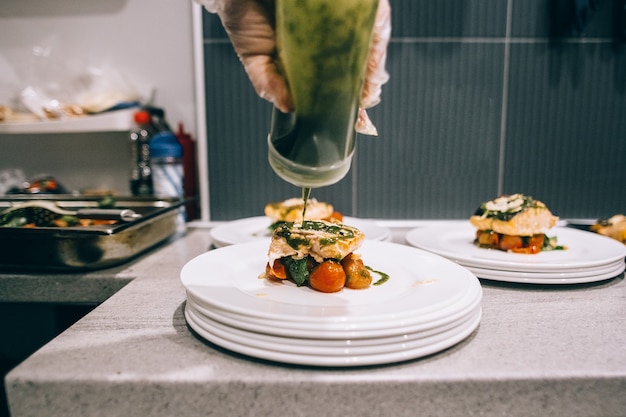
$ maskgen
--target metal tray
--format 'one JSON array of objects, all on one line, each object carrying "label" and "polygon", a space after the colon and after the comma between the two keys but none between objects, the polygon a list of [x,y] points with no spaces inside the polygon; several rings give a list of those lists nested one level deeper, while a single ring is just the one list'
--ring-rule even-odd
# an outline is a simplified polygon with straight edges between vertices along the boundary
[{"label": "metal tray", "polygon": [[[63,271],[100,269],[124,263],[153,247],[173,235],[176,231],[178,222],[179,209],[185,202],[179,199],[166,199],[146,197],[125,197],[115,196],[114,201],[114,208],[129,208],[142,215],[140,218],[127,222],[121,222],[111,225],[76,227],[36,227],[32,228],[14,227],[0,227],[0,271],[29,270]],[[97,207],[102,197],[88,197],[39,194],[41,195],[18,195],[0,199],[0,211],[10,207],[12,203],[40,200],[53,201],[61,207],[71,210]]]}]

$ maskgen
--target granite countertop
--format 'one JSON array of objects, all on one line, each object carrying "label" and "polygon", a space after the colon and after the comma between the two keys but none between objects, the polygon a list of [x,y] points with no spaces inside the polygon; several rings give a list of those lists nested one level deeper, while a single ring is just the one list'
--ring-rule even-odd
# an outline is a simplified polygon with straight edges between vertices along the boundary
[{"label": "granite countertop", "polygon": [[[277,364],[230,353],[199,338],[187,327],[183,314],[186,297],[178,275],[184,263],[209,249],[212,240],[207,228],[191,228],[188,232],[125,266],[88,274],[23,275],[0,274],[0,301],[104,301],[97,308],[13,369],[5,378],[12,417],[183,416],[420,416],[626,416],[626,285],[623,275],[600,283],[559,286],[520,285],[483,281],[483,313],[480,325],[471,336],[454,347],[428,357],[397,364],[356,368],[313,368]],[[405,228],[394,229],[394,240],[401,241]]]}]

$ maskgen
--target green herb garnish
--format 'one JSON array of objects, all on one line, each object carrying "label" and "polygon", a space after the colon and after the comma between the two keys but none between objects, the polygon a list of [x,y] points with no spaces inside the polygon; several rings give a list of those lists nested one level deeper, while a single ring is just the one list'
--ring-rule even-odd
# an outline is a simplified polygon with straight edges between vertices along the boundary
[{"label": "green herb garnish", "polygon": [[307,283],[309,278],[309,272],[307,266],[307,258],[299,259],[294,259],[290,257],[282,258],[282,261],[286,268],[290,277],[298,285],[296,286],[301,286]]}]

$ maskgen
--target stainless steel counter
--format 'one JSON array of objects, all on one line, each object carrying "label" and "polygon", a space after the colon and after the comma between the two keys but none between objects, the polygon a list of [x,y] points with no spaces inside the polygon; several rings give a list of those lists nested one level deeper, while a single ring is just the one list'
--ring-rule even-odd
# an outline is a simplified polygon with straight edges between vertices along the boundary
[{"label": "stainless steel counter", "polygon": [[[626,416],[626,284],[623,276],[599,283],[565,286],[520,285],[483,281],[483,314],[480,326],[468,339],[447,350],[425,358],[392,365],[343,369],[322,369],[281,365],[233,354],[202,340],[190,331],[183,316],[185,292],[178,278],[182,265],[211,247],[209,229],[197,228],[124,267],[79,275],[0,275],[0,300],[56,301],[62,298],[101,299],[101,305],[10,372],[5,381],[13,417],[30,416],[62,417],[127,416],[373,416],[599,416]],[[395,241],[402,241],[405,232],[416,224],[402,223],[393,228]],[[88,297],[71,288],[88,290]]]}]

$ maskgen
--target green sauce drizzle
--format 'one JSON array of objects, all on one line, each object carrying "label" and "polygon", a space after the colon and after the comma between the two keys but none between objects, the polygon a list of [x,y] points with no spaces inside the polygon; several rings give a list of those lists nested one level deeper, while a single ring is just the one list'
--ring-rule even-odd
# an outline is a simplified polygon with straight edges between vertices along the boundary
[{"label": "green sauce drizzle", "polygon": [[536,200],[535,200],[530,196],[523,195],[519,197],[522,199],[522,204],[506,211],[496,211],[490,210],[486,207],[488,202],[481,204],[479,208],[475,211],[474,215],[479,216],[483,216],[489,218],[493,218],[498,220],[507,221],[511,219],[522,212],[525,208],[533,208],[540,207]]},{"label": "green sauce drizzle", "polygon": [[303,204],[302,219],[304,222],[305,218],[307,206],[308,201],[310,197],[311,192],[311,188],[302,187],[302,192]]},{"label": "green sauce drizzle", "polygon": [[378,286],[383,284],[389,280],[390,276],[387,274],[383,272],[374,269],[368,266],[365,267],[371,272],[379,275],[381,277],[371,285],[376,286]]},{"label": "green sauce drizzle", "polygon": [[[301,230],[321,231],[332,235],[334,235],[320,240],[321,245],[328,245],[344,239],[350,239],[354,237],[354,231],[340,224],[329,224],[318,221],[309,221],[311,220],[302,222]],[[292,236],[291,227],[292,229],[294,223],[283,222],[283,223],[278,224],[274,232],[278,236],[284,238],[289,246],[295,249],[297,249],[302,246],[310,244],[310,240],[296,236]]]}]

